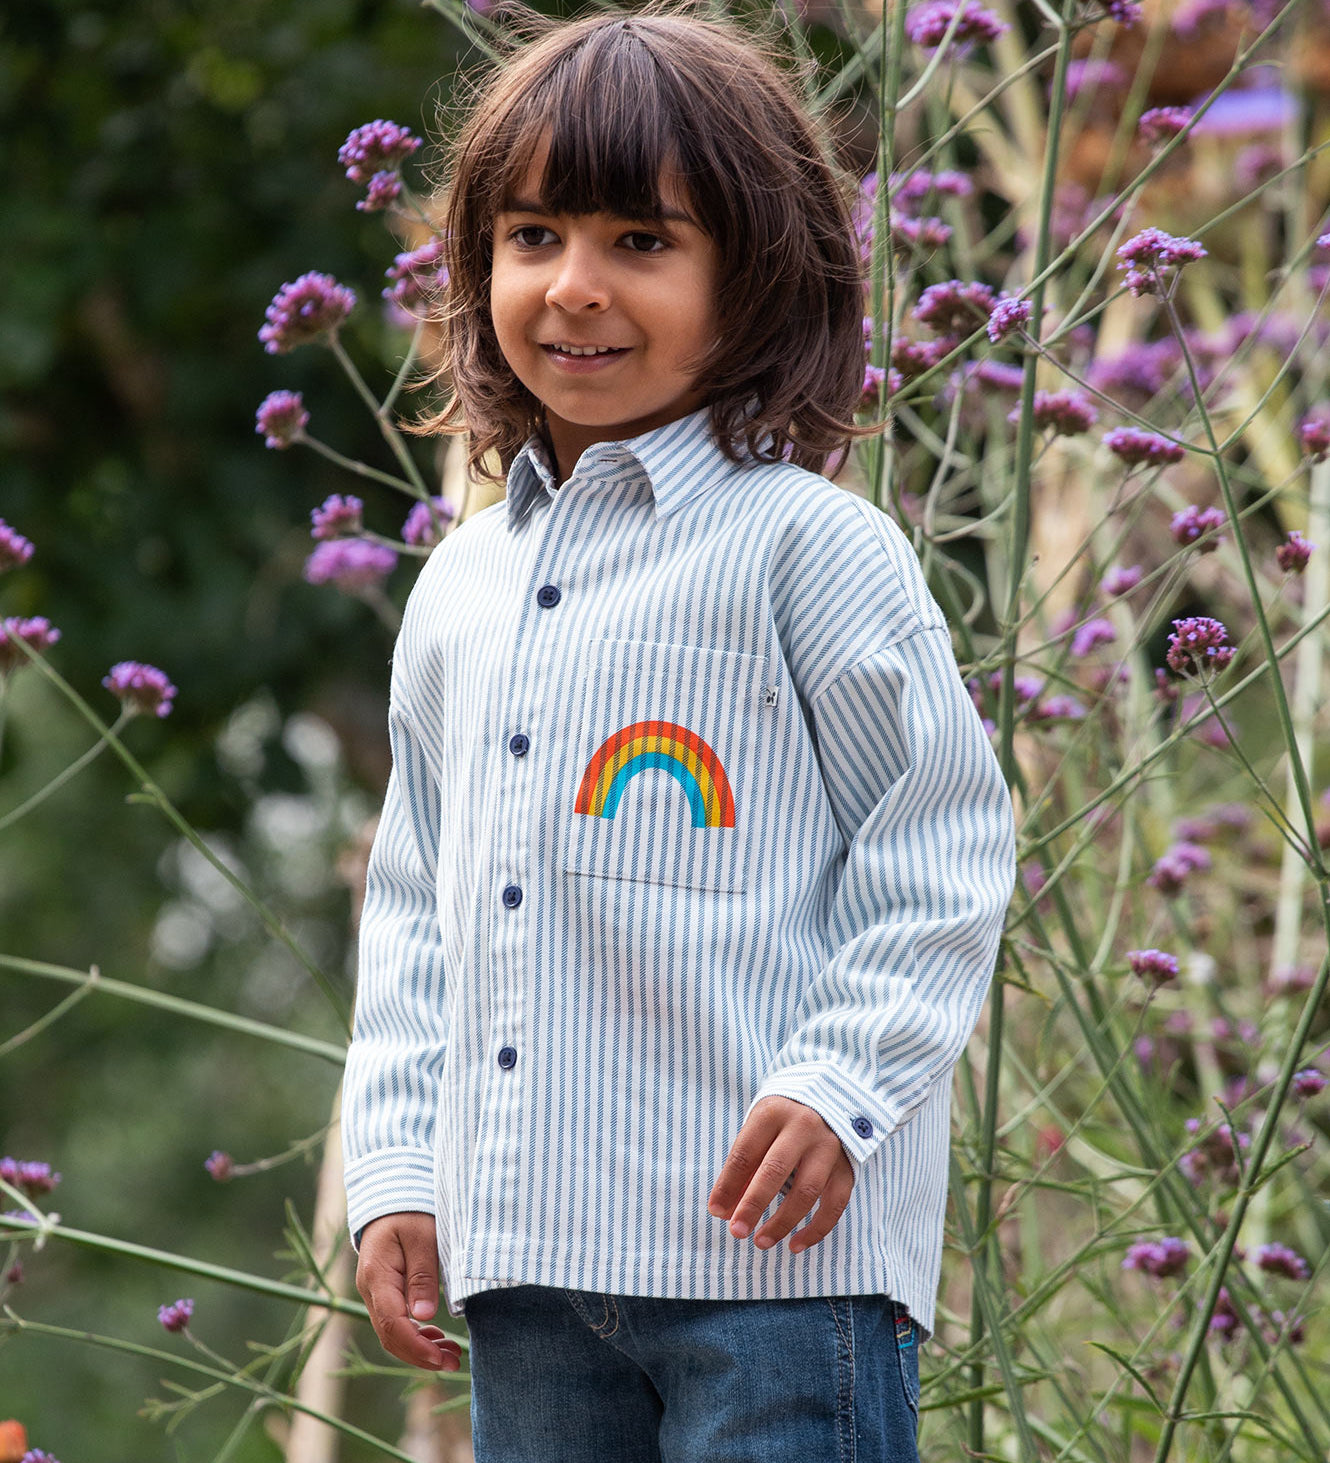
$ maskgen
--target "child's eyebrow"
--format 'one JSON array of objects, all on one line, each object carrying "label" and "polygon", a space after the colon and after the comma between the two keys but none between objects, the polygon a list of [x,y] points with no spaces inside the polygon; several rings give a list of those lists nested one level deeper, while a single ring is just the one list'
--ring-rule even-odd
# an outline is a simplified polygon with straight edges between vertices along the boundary
[{"label": "child's eyebrow", "polygon": [[[623,216],[630,221],[642,223],[665,222],[681,223],[696,226],[696,221],[687,213],[664,205],[658,214],[643,214],[639,216]],[[540,200],[524,198],[510,198],[504,202],[500,211],[506,213],[524,213],[551,214],[556,212]]]}]

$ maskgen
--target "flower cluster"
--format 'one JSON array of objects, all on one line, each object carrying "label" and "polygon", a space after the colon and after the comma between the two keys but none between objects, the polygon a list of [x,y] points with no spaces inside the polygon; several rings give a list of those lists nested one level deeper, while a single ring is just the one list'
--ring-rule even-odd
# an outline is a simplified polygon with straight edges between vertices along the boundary
[{"label": "flower cluster", "polygon": [[1198,241],[1172,235],[1151,226],[1118,247],[1119,268],[1125,270],[1124,282],[1134,296],[1163,293],[1168,272],[1206,257],[1207,252]]},{"label": "flower cluster", "polygon": [[1287,573],[1301,573],[1307,566],[1314,546],[1306,540],[1302,533],[1295,529],[1289,531],[1285,541],[1276,546],[1275,553],[1277,562],[1281,570]]},{"label": "flower cluster", "polygon": [[204,1164],[205,1169],[216,1182],[228,1182],[234,1174],[235,1164],[231,1155],[221,1150],[214,1150]]},{"label": "flower cluster", "polygon": [[1185,447],[1158,434],[1129,426],[1123,426],[1109,431],[1102,439],[1103,444],[1116,456],[1131,466],[1143,465],[1160,466],[1181,461],[1185,455]]},{"label": "flower cluster", "polygon": [[1313,1067],[1295,1072],[1292,1081],[1292,1089],[1296,1097],[1305,1099],[1319,1095],[1327,1085],[1327,1079],[1323,1073]]},{"label": "flower cluster", "polygon": [[61,633],[44,617],[6,617],[0,624],[0,677],[29,663],[28,658],[19,647],[19,642],[40,655],[46,651],[60,639]]},{"label": "flower cluster", "polygon": [[265,311],[266,324],[259,330],[259,338],[269,354],[282,354],[335,333],[357,304],[354,291],[338,283],[331,275],[311,271],[283,285]]},{"label": "flower cluster", "polygon": [[1194,505],[1190,505],[1171,516],[1170,531],[1175,541],[1182,546],[1197,544],[1201,552],[1213,552],[1223,537],[1217,531],[1223,528],[1227,520],[1223,510],[1212,506],[1201,508]]},{"label": "flower cluster", "polygon": [[955,44],[990,42],[1009,29],[1008,25],[975,0],[965,0],[959,5],[953,0],[931,0],[931,2],[914,8],[906,17],[906,31],[912,42],[926,49],[935,49],[942,43],[948,28],[959,12],[960,17],[953,34]]},{"label": "flower cluster", "polygon": [[32,557],[33,547],[31,542],[8,525],[4,520],[0,518],[0,572],[20,567]]},{"label": "flower cluster", "polygon": [[[1048,391],[1036,390],[1033,404],[1033,419],[1036,430],[1049,431],[1056,435],[1074,435],[1087,431],[1098,418],[1097,409],[1083,391],[1075,390]],[[1021,409],[1016,406],[1008,415],[1009,422],[1020,421]]]},{"label": "flower cluster", "polygon": [[36,1161],[23,1161],[7,1156],[0,1159],[0,1179],[30,1196],[51,1192],[61,1182],[61,1175],[52,1171],[49,1163]]},{"label": "flower cluster", "polygon": [[170,1304],[158,1308],[158,1321],[168,1332],[179,1333],[186,1329],[193,1312],[194,1306],[193,1299],[181,1298]]},{"label": "flower cluster", "polygon": [[278,450],[286,449],[301,439],[310,417],[304,407],[302,393],[283,390],[270,392],[256,411],[256,432],[264,437],[266,447]]},{"label": "flower cluster", "polygon": [[1223,670],[1233,659],[1235,651],[1229,642],[1227,628],[1219,621],[1211,617],[1198,616],[1173,621],[1173,631],[1169,637],[1166,658],[1168,666],[1178,675],[1198,675],[1208,671]]},{"label": "flower cluster", "polygon": [[1144,571],[1140,565],[1124,566],[1113,565],[1107,570],[1100,583],[1101,592],[1107,597],[1118,597],[1131,591],[1142,581]]},{"label": "flower cluster", "polygon": [[1311,457],[1313,462],[1321,462],[1330,452],[1330,407],[1323,406],[1310,413],[1300,425],[1300,437],[1303,448]]},{"label": "flower cluster", "polygon": [[914,318],[941,336],[965,335],[990,319],[997,301],[991,288],[980,281],[965,282],[954,280],[930,285],[923,290],[912,312]]},{"label": "flower cluster", "polygon": [[1185,131],[1194,115],[1190,108],[1178,106],[1165,106],[1150,109],[1144,112],[1139,119],[1138,128],[1142,136],[1151,143],[1165,142]]},{"label": "flower cluster", "polygon": [[1179,1274],[1185,1269],[1190,1257],[1190,1248],[1186,1241],[1176,1237],[1166,1236],[1157,1241],[1138,1242],[1130,1246],[1122,1263],[1122,1269],[1138,1271],[1156,1278],[1165,1278]]},{"label": "flower cluster", "polygon": [[1146,882],[1168,896],[1176,895],[1181,891],[1192,872],[1203,872],[1209,869],[1212,863],[1211,855],[1202,845],[1181,841],[1171,846],[1156,862]]},{"label": "flower cluster", "polygon": [[[1179,1166],[1190,1182],[1196,1185],[1210,1177],[1222,1186],[1233,1186],[1239,1179],[1238,1155],[1250,1146],[1250,1136],[1246,1132],[1234,1130],[1230,1124],[1220,1123],[1202,1135],[1198,1143],[1180,1157]],[[1190,1118],[1185,1123],[1187,1131],[1194,1136],[1201,1131],[1200,1119]]]},{"label": "flower cluster", "polygon": [[363,530],[363,500],[353,495],[334,494],[329,496],[321,505],[311,511],[311,537],[319,541],[328,541],[359,536]]},{"label": "flower cluster", "polygon": [[1179,963],[1176,957],[1166,952],[1154,948],[1143,950],[1128,951],[1127,958],[1130,968],[1134,974],[1155,986],[1161,985],[1176,979],[1179,972]]},{"label": "flower cluster", "polygon": [[422,145],[422,140],[400,125],[383,119],[377,119],[353,130],[339,150],[338,159],[350,181],[368,185],[368,195],[355,206],[362,211],[381,211],[397,199],[401,192],[400,167],[405,160]]},{"label": "flower cluster", "polygon": [[411,510],[402,528],[402,537],[404,542],[414,547],[434,547],[441,539],[445,525],[455,517],[454,509],[442,496],[436,496],[425,502],[419,502]]},{"label": "flower cluster", "polygon": [[1250,1257],[1253,1263],[1264,1272],[1280,1275],[1292,1280],[1299,1281],[1307,1279],[1310,1273],[1310,1268],[1306,1260],[1295,1251],[1283,1244],[1271,1243],[1257,1247]]},{"label": "flower cluster", "polygon": [[1099,647],[1115,642],[1117,637],[1116,629],[1110,621],[1102,617],[1094,617],[1079,625],[1072,634],[1071,653],[1075,658],[1083,658]]},{"label": "flower cluster", "polygon": [[127,661],[116,664],[101,683],[121,701],[124,711],[130,714],[146,714],[162,719],[170,714],[177,689],[160,669],[144,663]]},{"label": "flower cluster", "polygon": [[1027,326],[1032,314],[1031,301],[1004,297],[993,306],[987,326],[987,335],[994,344],[998,343],[1011,333]]},{"label": "flower cluster", "polygon": [[363,539],[351,538],[320,543],[306,561],[303,577],[312,585],[330,584],[348,593],[363,593],[380,586],[397,565],[397,554],[386,546]]},{"label": "flower cluster", "polygon": [[390,285],[381,294],[395,307],[408,315],[413,315],[447,288],[449,273],[444,262],[446,247],[444,239],[435,238],[418,248],[396,255],[393,263],[385,273]]}]

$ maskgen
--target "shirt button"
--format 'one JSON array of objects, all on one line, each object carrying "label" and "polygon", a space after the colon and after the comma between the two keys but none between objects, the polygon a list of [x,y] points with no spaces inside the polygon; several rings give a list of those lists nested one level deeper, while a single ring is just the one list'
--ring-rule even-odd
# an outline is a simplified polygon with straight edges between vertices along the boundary
[{"label": "shirt button", "polygon": [[852,1125],[855,1133],[863,1139],[867,1139],[873,1136],[874,1129],[871,1121],[861,1116],[854,1119]]},{"label": "shirt button", "polygon": [[543,608],[550,608],[557,604],[561,597],[561,592],[557,586],[550,584],[546,584],[538,589],[536,596],[538,604]]},{"label": "shirt button", "polygon": [[514,1047],[505,1046],[499,1049],[497,1056],[498,1064],[505,1069],[510,1069],[515,1066],[517,1059],[517,1053]]},{"label": "shirt button", "polygon": [[502,900],[506,907],[515,908],[522,900],[523,896],[521,888],[515,885],[508,885],[502,892]]},{"label": "shirt button", "polygon": [[509,743],[509,749],[514,756],[524,756],[529,748],[529,738],[524,734],[514,734]]}]

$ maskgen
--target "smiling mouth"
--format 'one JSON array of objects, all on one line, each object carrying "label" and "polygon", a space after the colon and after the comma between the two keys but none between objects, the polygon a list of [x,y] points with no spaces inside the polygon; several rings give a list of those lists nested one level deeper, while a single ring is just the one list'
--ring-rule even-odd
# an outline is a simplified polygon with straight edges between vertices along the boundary
[{"label": "smiling mouth", "polygon": [[597,357],[624,353],[628,348],[605,346],[580,346],[567,343],[544,343],[541,349],[562,355],[567,355],[574,358]]}]

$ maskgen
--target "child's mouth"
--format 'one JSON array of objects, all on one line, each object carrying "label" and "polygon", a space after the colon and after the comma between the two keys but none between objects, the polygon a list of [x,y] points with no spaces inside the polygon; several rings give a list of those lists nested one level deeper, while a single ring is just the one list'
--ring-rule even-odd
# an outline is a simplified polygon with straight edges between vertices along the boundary
[{"label": "child's mouth", "polygon": [[606,349],[579,347],[578,354],[565,348],[567,343],[541,345],[542,350],[562,369],[576,373],[593,372],[603,368],[627,353],[628,348],[613,347]]}]

